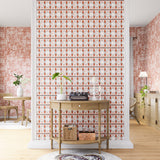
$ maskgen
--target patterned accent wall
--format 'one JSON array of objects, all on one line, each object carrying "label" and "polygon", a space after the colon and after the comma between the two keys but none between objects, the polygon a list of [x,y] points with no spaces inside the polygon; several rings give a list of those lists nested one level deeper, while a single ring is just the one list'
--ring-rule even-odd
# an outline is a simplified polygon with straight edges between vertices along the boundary
[{"label": "patterned accent wall", "polygon": [[[60,82],[58,78],[54,82],[51,78],[52,74],[56,72],[61,72],[70,77],[73,82],[72,84],[64,80],[64,94],[65,92],[68,96],[71,91],[88,91],[91,99],[93,91],[92,77],[96,77],[96,97],[99,98],[98,86],[101,86],[102,90],[102,99],[111,100],[109,120],[110,118],[110,136],[112,140],[122,140],[124,136],[124,22],[124,0],[101,0],[93,1],[89,0],[71,1],[66,0],[62,1],[57,0],[37,0],[37,57],[37,62],[36,66],[37,70],[37,119],[36,140],[49,140],[50,132],[50,110],[49,106],[50,100],[56,99],[56,96],[59,91],[59,86]],[[63,114],[62,123],[74,123],[78,124],[78,130],[97,130],[98,119],[97,118],[97,111],[64,111]],[[102,136],[106,135],[106,111],[103,111],[102,116]],[[54,136],[57,136],[58,132],[57,119],[57,111],[54,111]]]},{"label": "patterned accent wall", "polygon": [[[31,79],[31,28],[29,27],[0,27],[0,93],[10,93],[15,96],[16,96],[16,92],[17,88],[13,84],[14,79],[15,81],[14,73],[21,74],[22,74],[27,78]],[[29,83],[24,86],[23,85],[24,96],[31,96],[31,84]],[[19,114],[20,116],[22,112],[21,101],[13,101],[12,100],[11,105],[18,105],[19,107]],[[26,105],[26,109],[31,107],[31,105],[30,101],[26,101],[25,104]],[[15,111],[11,111],[11,116],[16,116]],[[0,116],[2,116],[4,111],[0,111]],[[0,103],[3,103],[5,101],[0,100]]]}]

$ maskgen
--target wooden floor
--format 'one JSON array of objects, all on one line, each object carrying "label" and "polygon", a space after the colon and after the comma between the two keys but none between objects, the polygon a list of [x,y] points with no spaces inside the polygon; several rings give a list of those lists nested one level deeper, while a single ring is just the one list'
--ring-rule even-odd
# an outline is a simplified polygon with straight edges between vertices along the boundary
[{"label": "wooden floor", "polygon": [[[134,143],[135,147],[133,150],[109,150],[108,152],[116,155],[120,157],[121,159],[126,160],[160,160],[160,131],[151,127],[145,126],[141,126],[136,123],[136,121],[132,120],[131,121],[131,133],[130,131],[131,137],[131,141]],[[53,152],[50,150],[32,150],[27,148],[27,146],[31,138],[31,131],[28,129],[24,130],[0,130],[0,160],[36,160],[41,156],[48,153]]]}]

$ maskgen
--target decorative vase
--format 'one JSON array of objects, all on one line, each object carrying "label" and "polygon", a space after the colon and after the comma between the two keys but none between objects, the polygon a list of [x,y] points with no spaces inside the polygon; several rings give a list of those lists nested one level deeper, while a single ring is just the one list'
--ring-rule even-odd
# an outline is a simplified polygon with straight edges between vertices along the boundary
[{"label": "decorative vase", "polygon": [[23,95],[23,89],[20,84],[17,89],[17,97],[22,97]]},{"label": "decorative vase", "polygon": [[144,89],[144,93],[149,93],[149,90],[148,89]]},{"label": "decorative vase", "polygon": [[66,100],[66,95],[64,94],[57,94],[57,100],[62,100],[60,101]]}]

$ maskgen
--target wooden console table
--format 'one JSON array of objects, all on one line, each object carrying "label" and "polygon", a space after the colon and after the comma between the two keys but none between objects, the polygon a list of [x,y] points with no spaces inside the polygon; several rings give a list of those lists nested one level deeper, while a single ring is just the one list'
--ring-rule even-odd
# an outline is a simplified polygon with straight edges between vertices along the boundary
[{"label": "wooden console table", "polygon": [[[51,114],[51,138],[50,136],[51,142],[51,149],[53,149],[53,140],[57,141],[59,145],[59,154],[61,154],[61,145],[62,143],[67,144],[87,144],[98,143],[99,145],[99,153],[101,153],[101,145],[102,141],[107,141],[106,146],[107,144],[107,149],[109,149],[109,101],[105,100],[98,100],[96,101],[52,101],[50,102]],[[98,139],[97,139],[93,141],[78,141],[80,140],[74,141],[68,141],[62,140],[61,135],[61,110],[98,110]],[[101,111],[102,109],[106,109],[107,111],[107,137],[101,137]],[[59,110],[59,119],[58,123],[59,129],[59,137],[57,138],[53,137],[53,109],[55,109]]]}]

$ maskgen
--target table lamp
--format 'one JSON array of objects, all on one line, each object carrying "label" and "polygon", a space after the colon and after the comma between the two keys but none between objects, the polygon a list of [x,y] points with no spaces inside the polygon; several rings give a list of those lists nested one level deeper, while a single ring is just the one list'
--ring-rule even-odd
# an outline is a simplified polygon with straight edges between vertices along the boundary
[{"label": "table lamp", "polygon": [[[146,78],[146,87],[147,85],[147,81],[148,75],[146,71],[142,71],[141,73],[140,71],[139,77],[142,78]],[[142,84],[141,87],[143,87]]]}]

